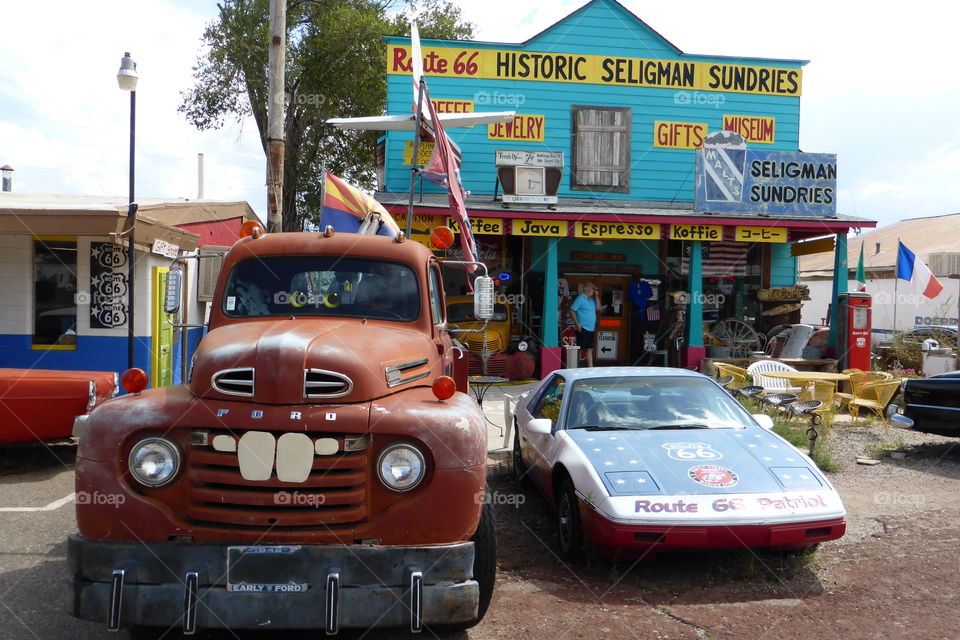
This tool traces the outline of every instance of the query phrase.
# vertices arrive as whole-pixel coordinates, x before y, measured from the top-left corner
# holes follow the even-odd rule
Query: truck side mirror
[[[167,314],[174,314],[178,312],[180,307],[182,280],[182,272],[177,269],[172,269],[166,273],[164,304],[164,312]]]
[[[493,279],[487,276],[478,276],[474,281],[474,314],[479,319],[488,321],[493,317],[494,309],[494,298],[495,296]]]

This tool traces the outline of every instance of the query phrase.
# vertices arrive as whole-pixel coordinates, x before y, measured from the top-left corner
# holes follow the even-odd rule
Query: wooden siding
[[[694,194],[694,150],[654,147],[654,121],[705,122],[711,131],[721,129],[723,114],[770,116],[776,119],[776,143],[752,145],[763,150],[798,151],[800,98],[645,87],[557,82],[458,78],[427,76],[433,99],[474,100],[476,111],[514,110],[518,113],[545,116],[544,142],[489,140],[485,125],[467,129],[449,129],[448,134],[463,150],[464,159],[461,174],[465,188],[477,194],[492,194],[495,182],[494,152],[498,149],[564,151],[566,165],[558,196],[563,197],[692,202]],[[523,45],[490,43],[431,41],[428,46],[454,46],[478,49],[528,50],[727,63],[734,62],[727,58],[677,54],[666,41],[615,3],[601,0],[573,14]],[[622,193],[594,193],[571,189],[570,169],[572,165],[571,105],[628,108],[632,109],[629,191]],[[412,133],[389,132],[386,137],[386,191],[405,192],[409,187],[409,165],[403,165],[404,145],[413,139]],[[413,96],[409,75],[388,75],[388,114],[408,113]],[[774,67],[800,68],[802,63],[776,60],[738,59],[735,63]],[[387,38],[389,44],[407,44],[407,39]],[[422,188],[426,193],[440,190],[429,183]]]

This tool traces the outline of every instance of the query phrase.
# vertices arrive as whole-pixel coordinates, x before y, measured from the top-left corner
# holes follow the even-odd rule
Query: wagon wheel
[[[730,349],[732,357],[743,357],[754,351],[758,351],[763,347],[760,335],[749,324],[734,318],[726,318],[714,322],[710,327],[710,332],[713,337]]]

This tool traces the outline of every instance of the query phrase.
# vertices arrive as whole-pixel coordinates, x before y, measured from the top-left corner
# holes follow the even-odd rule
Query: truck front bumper
[[[268,557],[270,576],[289,574],[298,578],[287,584],[245,582],[228,586],[228,569],[238,556],[227,545],[93,541],[74,534],[68,541],[72,615],[81,619],[106,623],[110,629],[138,626],[171,628],[189,634],[201,629],[323,629],[330,635],[342,628],[405,627],[417,632],[424,626],[469,623],[478,617],[479,585],[473,578],[474,546],[472,542],[420,547],[394,547],[355,545],[316,545],[293,547],[294,552],[279,552]],[[281,547],[252,547],[264,551]]]

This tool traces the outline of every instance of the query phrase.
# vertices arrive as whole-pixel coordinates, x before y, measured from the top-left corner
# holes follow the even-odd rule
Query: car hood
[[[563,432],[580,450],[602,485],[602,494],[585,498],[613,519],[641,518],[645,516],[670,517],[680,520],[702,520],[712,518],[765,520],[776,517],[788,519],[813,515],[839,517],[844,515],[842,503],[831,485],[805,456],[778,436],[759,427],[741,429],[728,429],[604,431],[572,430]]]
[[[602,480],[610,495],[632,495],[638,493],[704,494],[782,491],[786,489],[817,489],[827,485],[796,449],[760,427],[755,429],[637,430],[598,431],[576,429],[565,432],[581,449]]]

